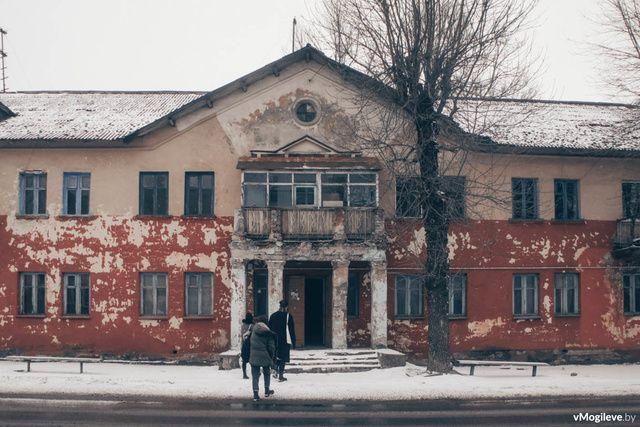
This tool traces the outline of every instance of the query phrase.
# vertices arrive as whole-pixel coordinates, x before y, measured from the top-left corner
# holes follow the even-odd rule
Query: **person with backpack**
[[[243,379],[249,379],[246,372],[246,367],[249,362],[250,354],[250,341],[243,340],[241,351],[242,367]],[[249,330],[253,324],[253,315],[248,312],[245,317],[242,321],[241,332],[241,336],[245,337],[244,336]]]
[[[274,391],[270,389],[270,368],[274,363],[276,355],[276,342],[277,338],[276,334],[272,332],[266,324],[267,319],[264,315],[257,318],[255,323],[245,335],[243,339],[250,339],[250,351],[249,364],[251,365],[253,396],[253,401],[256,402],[260,400],[259,393],[259,381],[262,369],[264,377],[265,397],[269,397],[273,395]]]

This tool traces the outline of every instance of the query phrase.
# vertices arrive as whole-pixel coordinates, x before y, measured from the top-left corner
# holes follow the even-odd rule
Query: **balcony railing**
[[[621,219],[617,221],[617,233],[614,242],[619,247],[629,246],[631,245],[640,238],[640,220],[625,219]]]
[[[236,233],[249,239],[260,240],[322,240],[326,241],[339,240],[367,240],[381,237],[384,233],[384,224],[381,210],[372,208],[302,209],[244,208],[236,212]]]

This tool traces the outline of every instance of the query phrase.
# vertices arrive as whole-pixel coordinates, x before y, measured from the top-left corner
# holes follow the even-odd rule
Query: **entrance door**
[[[325,305],[324,290],[325,286],[324,279],[318,278],[311,278],[307,277],[305,281],[305,320],[304,324],[305,342],[305,346],[325,346],[324,336],[325,326],[324,317]]]

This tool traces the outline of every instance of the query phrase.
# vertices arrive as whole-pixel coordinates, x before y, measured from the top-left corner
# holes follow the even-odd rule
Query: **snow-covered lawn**
[[[575,365],[540,367],[536,377],[531,377],[531,368],[524,369],[491,367],[477,367],[474,376],[468,376],[469,368],[456,368],[460,374],[427,376],[424,368],[409,364],[405,367],[356,373],[309,374],[288,374],[288,381],[280,383],[271,379],[276,399],[294,399],[317,400],[327,399],[370,400],[399,400],[404,399],[524,397],[571,395],[592,396],[615,395],[640,395],[640,364],[579,366]],[[0,394],[62,393],[113,396],[140,395],[166,397],[249,399],[251,395],[251,380],[242,380],[241,370],[223,371],[216,367],[110,363],[84,364],[85,373],[80,374],[78,363],[32,363],[32,372],[26,373],[26,363],[0,360]],[[260,391],[262,396],[264,390],[261,377]]]

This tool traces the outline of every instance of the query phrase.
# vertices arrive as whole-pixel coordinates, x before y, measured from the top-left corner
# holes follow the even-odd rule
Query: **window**
[[[141,273],[141,316],[156,316],[167,315],[167,273]]]
[[[347,318],[359,318],[359,287],[360,277],[359,273],[355,272],[349,272],[348,279],[347,304]]]
[[[640,315],[640,273],[636,273],[632,274],[625,274],[623,277],[623,298],[624,314],[636,315]]]
[[[140,172],[140,204],[139,209],[140,215],[168,215],[168,172]]]
[[[301,102],[296,108],[296,116],[301,122],[306,123],[310,123],[314,121],[316,117],[317,113],[315,106],[309,102]]]
[[[20,314],[25,315],[45,315],[45,296],[46,292],[45,285],[45,273],[20,273],[20,288],[21,292],[20,301]]]
[[[271,207],[276,208],[305,207],[314,207],[320,205],[327,207],[340,207],[344,206],[359,207],[377,207],[377,177],[375,173],[327,173],[323,174],[315,172],[298,173],[282,172],[244,172],[243,177],[243,207]],[[322,200],[318,198],[318,182],[321,182],[321,189],[320,193]]]
[[[464,219],[466,217],[465,196],[465,184],[466,178],[461,176],[443,176],[442,186],[445,196],[445,201],[448,217],[454,220]]]
[[[194,216],[213,216],[214,212],[214,189],[215,187],[214,172],[186,172],[185,177],[185,215]]]
[[[66,273],[63,275],[64,283],[64,315],[89,315],[90,305],[90,274],[86,273]]]
[[[640,182],[623,182],[622,185],[623,216],[623,218],[631,218],[640,219]]]
[[[185,289],[186,311],[186,316],[213,316],[213,277],[212,273],[185,273]]]
[[[512,219],[529,220],[538,219],[538,180],[535,178],[512,178]]]
[[[65,172],[63,176],[63,215],[89,215],[90,211],[90,183],[91,177],[90,173],[67,173]]]
[[[19,175],[20,181],[20,189],[19,210],[20,214],[27,215],[46,215],[47,183],[47,175],[44,173],[22,173]]]
[[[515,316],[530,317],[538,315],[538,274],[513,274],[513,312]]]
[[[421,218],[424,216],[424,211],[421,205],[420,189],[421,187],[419,177],[409,177],[405,178],[398,178],[396,181],[396,217]]]
[[[578,186],[578,180],[567,180],[557,179],[554,181],[555,185],[555,219],[564,221],[579,220],[579,209]]]
[[[449,292],[449,317],[453,318],[466,316],[466,298],[467,276],[466,274],[447,275],[447,281]]]
[[[268,316],[268,292],[267,288],[268,278],[267,273],[254,273],[254,318],[260,316]]]
[[[397,274],[395,277],[395,313],[396,317],[422,317],[423,313],[423,280],[421,275],[413,274]]]
[[[575,273],[557,273],[555,276],[555,311],[556,315],[575,315],[579,314],[579,274]]]

